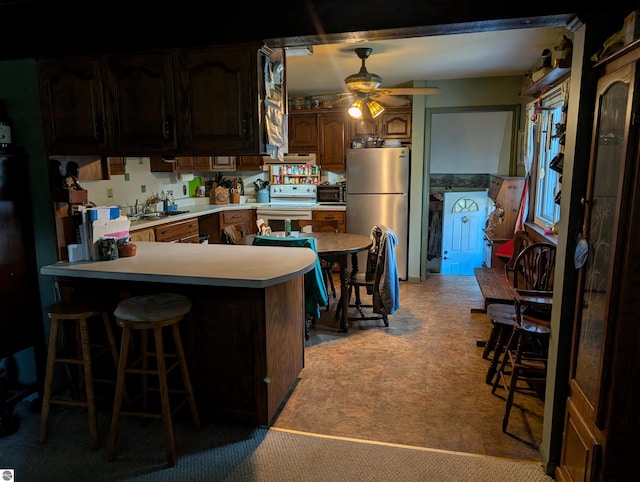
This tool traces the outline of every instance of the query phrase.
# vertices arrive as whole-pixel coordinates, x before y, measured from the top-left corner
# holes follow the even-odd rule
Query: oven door
[[[294,231],[299,231],[298,219],[303,219],[308,220],[312,219],[312,208],[275,207],[271,206],[272,207],[261,207],[256,210],[257,219],[262,219],[269,227],[270,225],[272,231],[284,231],[284,219],[291,219],[291,229]]]

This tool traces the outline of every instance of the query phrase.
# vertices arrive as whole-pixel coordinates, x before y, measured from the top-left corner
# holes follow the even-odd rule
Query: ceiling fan
[[[361,59],[362,64],[359,72],[350,75],[345,78],[345,84],[350,92],[340,96],[356,97],[356,99],[349,108],[348,112],[351,117],[358,119],[363,117],[364,105],[366,105],[370,114],[374,119],[384,111],[384,107],[375,99],[387,96],[430,95],[439,93],[439,89],[435,87],[386,88],[379,87],[382,82],[382,77],[374,73],[370,73],[366,68],[365,62],[373,52],[373,48],[356,48],[355,53]]]

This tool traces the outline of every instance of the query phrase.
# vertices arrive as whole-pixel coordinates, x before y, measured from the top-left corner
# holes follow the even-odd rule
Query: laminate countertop
[[[61,262],[41,267],[41,274],[66,277],[204,285],[253,288],[265,288],[296,278],[311,270],[314,266],[316,255],[312,250],[286,247],[182,243],[136,242],[136,256],[107,261],[82,261],[73,263]]]
[[[224,211],[252,209],[257,209],[263,207],[270,207],[269,203],[243,203],[231,204],[207,204],[185,205],[179,204],[179,210],[187,210],[190,212],[177,215],[158,217],[149,217],[138,220],[132,220],[130,228],[132,232],[176,221],[218,213]],[[313,210],[318,211],[346,211],[346,205],[316,204],[309,207]]]

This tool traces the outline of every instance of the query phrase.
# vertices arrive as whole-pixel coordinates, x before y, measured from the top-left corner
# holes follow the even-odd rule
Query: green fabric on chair
[[[321,263],[317,254],[317,250],[314,237],[292,237],[284,238],[269,236],[255,236],[252,243],[253,245],[270,246],[279,246],[306,247],[312,249],[316,254],[316,258],[315,267],[304,275],[305,305],[305,312],[317,319],[320,317],[320,308],[328,305],[328,294],[322,273]]]

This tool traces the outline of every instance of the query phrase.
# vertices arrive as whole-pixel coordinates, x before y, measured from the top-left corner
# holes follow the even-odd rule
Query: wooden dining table
[[[316,247],[319,257],[329,262],[338,263],[339,267],[340,287],[340,293],[341,313],[339,329],[344,333],[348,332],[349,327],[348,320],[348,312],[349,304],[347,270],[349,263],[349,256],[351,256],[351,267],[354,272],[358,270],[357,253],[368,249],[372,246],[372,240],[370,237],[358,234],[334,232],[293,232],[290,236],[297,237],[313,237],[316,241]],[[245,244],[252,244],[255,235],[246,235],[244,239]],[[284,237],[284,232],[275,232],[271,235],[278,237]]]

